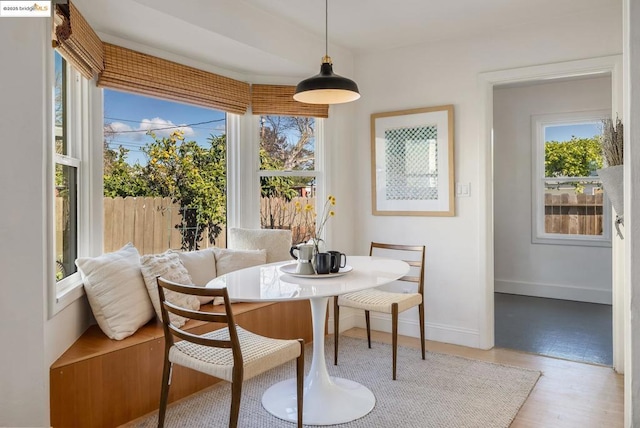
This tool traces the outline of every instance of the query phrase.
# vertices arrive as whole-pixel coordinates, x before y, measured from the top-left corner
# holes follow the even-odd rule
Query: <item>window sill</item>
[[[55,286],[56,294],[55,298],[50,300],[49,318],[51,318],[75,301],[80,298],[85,294],[82,279],[80,274],[76,272],[63,280],[58,282]]]
[[[611,247],[611,240],[606,238],[589,238],[587,237],[583,238],[567,235],[558,236],[556,235],[547,235],[543,236],[537,236],[532,238],[532,244],[559,245],[573,246],[596,247]]]

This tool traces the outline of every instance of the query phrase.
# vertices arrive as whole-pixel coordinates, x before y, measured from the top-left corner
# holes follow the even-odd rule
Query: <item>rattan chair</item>
[[[159,277],[157,279],[165,341],[164,364],[158,423],[158,427],[164,427],[172,365],[177,364],[228,381],[232,383],[232,392],[229,428],[237,428],[243,381],[297,358],[297,427],[302,428],[304,368],[304,340],[282,340],[263,337],[243,329],[235,324],[226,288],[216,289],[177,284]],[[223,297],[224,301],[225,313],[211,313],[180,308],[165,299],[165,290],[199,296]],[[189,332],[171,323],[169,313],[191,319],[214,323],[225,323],[227,327],[200,335]],[[174,336],[183,340],[174,342]]]
[[[389,292],[376,288],[350,293],[334,297],[334,365],[338,364],[339,332],[339,310],[341,306],[364,310],[367,330],[368,347],[371,348],[370,318],[370,311],[385,313],[391,314],[392,324],[393,372],[393,380],[396,380],[398,314],[413,307],[418,306],[421,342],[422,359],[425,360],[424,301],[424,268],[425,246],[415,246],[387,244],[372,242],[370,248],[370,255],[376,255],[376,250],[384,250],[389,253],[398,254],[418,273],[414,276],[405,276],[397,280],[417,284],[416,292],[410,293]]]

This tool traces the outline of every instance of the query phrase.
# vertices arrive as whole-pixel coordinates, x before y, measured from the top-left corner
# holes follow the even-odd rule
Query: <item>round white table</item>
[[[312,278],[295,276],[283,273],[279,267],[293,263],[293,261],[280,262],[243,269],[223,275],[209,282],[206,287],[226,287],[231,300],[253,302],[299,300],[308,299],[311,305],[313,334],[313,351],[311,368],[305,379],[304,388],[303,423],[310,425],[331,425],[349,422],[368,414],[375,406],[375,397],[369,389],[359,383],[346,379],[329,376],[325,359],[325,321],[329,297],[379,286],[393,281],[407,274],[410,266],[402,261],[387,258],[363,256],[348,256],[347,266],[353,269],[340,276],[325,277],[321,275]],[[297,421],[296,388],[295,379],[288,379],[272,386],[263,394],[262,403],[265,409],[276,417],[293,422]]]

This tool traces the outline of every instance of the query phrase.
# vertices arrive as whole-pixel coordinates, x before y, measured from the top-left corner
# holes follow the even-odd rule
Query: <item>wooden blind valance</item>
[[[53,42],[53,46],[58,49],[68,62],[69,62],[84,76],[89,79],[96,77],[104,68],[104,58],[103,43],[74,5],[69,1],[67,5],[61,4],[56,5],[54,17]]]
[[[256,115],[275,115],[300,116],[328,118],[328,105],[324,104],[312,104],[302,103],[294,100],[293,97],[295,90],[295,86],[253,84],[251,88],[252,92],[251,97],[252,112]]]
[[[105,70],[99,75],[98,86],[188,103],[238,114],[244,114],[249,106],[250,98],[250,84],[229,78],[114,45],[105,43]]]

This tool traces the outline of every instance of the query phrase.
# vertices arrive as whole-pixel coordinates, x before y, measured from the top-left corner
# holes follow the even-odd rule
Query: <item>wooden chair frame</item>
[[[369,254],[372,257],[374,249],[384,249],[389,250],[404,251],[413,253],[418,252],[421,254],[419,261],[411,260],[403,260],[411,266],[420,268],[418,276],[405,276],[397,280],[411,282],[417,284],[417,291],[421,297],[421,302],[418,306],[419,316],[422,360],[424,360],[426,351],[425,338],[424,286],[425,254],[425,246],[417,246],[390,244],[371,242]],[[398,319],[398,303],[392,303],[391,312],[392,326],[393,374],[393,380],[396,380],[397,365]],[[338,365],[339,331],[339,313],[338,296],[334,296],[334,365]],[[368,346],[371,349],[370,311],[365,309],[365,316]]]
[[[179,284],[159,277],[157,279],[165,341],[163,375],[158,420],[158,427],[160,428],[164,426],[170,384],[171,373],[173,364],[169,359],[169,351],[175,342],[174,337],[200,345],[221,348],[231,348],[233,357],[232,386],[232,394],[229,427],[236,428],[238,423],[244,371],[242,351],[227,290],[226,288],[217,289]],[[198,296],[223,297],[224,301],[225,313],[211,313],[193,310],[179,307],[166,300],[164,289],[180,293]],[[170,321],[169,313],[191,319],[207,322],[224,324],[228,327],[229,335],[229,340],[216,340],[196,335],[173,325]],[[304,373],[304,343],[303,339],[298,339],[301,351],[296,363],[297,379],[297,397],[298,417],[297,424],[298,428],[302,428]]]

